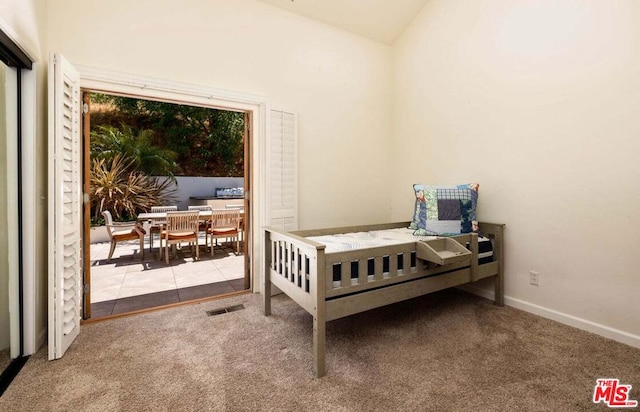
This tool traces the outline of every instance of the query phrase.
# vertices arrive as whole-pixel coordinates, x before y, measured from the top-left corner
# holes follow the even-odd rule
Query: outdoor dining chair
[[[176,244],[187,242],[192,245],[192,255],[194,254],[193,249],[195,247],[195,260],[199,259],[198,235],[199,217],[199,211],[167,211],[166,222],[161,231],[160,242],[160,258],[162,258],[162,243],[164,240],[165,256],[165,261],[169,265],[169,245]]]
[[[241,228],[241,222],[240,215],[241,211],[238,209],[214,209],[212,215],[211,224],[208,230],[208,234],[211,241],[211,254],[213,257],[214,251],[214,240],[217,245],[217,239],[222,238],[235,238],[236,246],[236,254],[240,254],[239,243]]]
[[[206,217],[200,216],[199,228],[199,232],[206,234],[205,235],[205,246],[209,246],[208,237],[208,229],[210,226],[211,220],[210,216]],[[193,206],[188,206],[188,210],[193,211],[195,210],[200,211],[204,211],[213,212],[213,207],[208,205],[191,205]]]
[[[105,220],[105,225],[111,242],[109,255],[106,261],[110,261],[114,252],[117,243],[120,242],[139,239],[140,243],[140,251],[141,259],[144,259],[144,237],[146,233],[144,229],[136,222],[113,222],[112,216],[109,211],[103,211],[102,214]]]
[[[154,234],[160,234],[160,232],[164,223],[163,219],[155,219],[151,220],[149,230],[150,246],[150,250],[152,250],[153,244],[153,238]],[[173,211],[177,211],[177,206],[152,206],[150,210],[151,213],[159,213]]]

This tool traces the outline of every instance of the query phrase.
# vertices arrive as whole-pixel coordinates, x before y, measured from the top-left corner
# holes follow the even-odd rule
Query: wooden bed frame
[[[493,240],[493,262],[478,264],[478,235],[474,233],[452,237],[462,245],[468,244],[471,253],[466,260],[440,265],[423,260],[416,241],[389,246],[358,249],[327,253],[324,245],[310,240],[305,237],[344,233],[350,233],[408,227],[409,222],[398,223],[290,232],[269,228],[264,228],[265,246],[264,312],[266,316],[271,314],[272,283],[313,316],[313,371],[316,378],[325,375],[325,353],[326,349],[325,332],[326,322],[444,289],[491,277],[495,280],[495,304],[503,307],[503,224],[479,223],[479,233]],[[334,282],[334,267],[340,263],[340,282]],[[357,275],[357,282],[351,279],[355,268]],[[370,276],[372,265],[375,271]]]

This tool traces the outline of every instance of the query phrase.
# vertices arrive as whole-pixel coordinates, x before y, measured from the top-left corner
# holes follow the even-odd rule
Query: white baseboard
[[[640,336],[616,329],[571,315],[547,308],[518,299],[507,296],[504,299],[506,305],[573,327],[599,335],[628,345],[633,347],[640,348]],[[459,288],[473,294],[486,298],[490,300],[494,300],[495,292],[467,285],[459,286]]]

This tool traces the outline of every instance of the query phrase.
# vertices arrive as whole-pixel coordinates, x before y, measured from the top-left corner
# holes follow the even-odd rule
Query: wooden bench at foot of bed
[[[478,264],[478,235],[474,233],[451,237],[461,245],[467,246],[471,253],[468,258],[453,258],[451,263],[440,265],[433,263],[432,253],[414,241],[388,246],[358,249],[327,253],[325,245],[310,240],[306,237],[333,234],[363,232],[407,227],[409,222],[292,232],[287,232],[265,227],[265,266],[263,294],[265,315],[271,315],[271,285],[273,284],[313,316],[313,370],[316,377],[325,375],[325,326],[326,322],[437,291],[473,282],[486,278],[493,278],[495,283],[495,304],[503,307],[503,224],[479,223],[479,233],[493,241],[493,261],[482,264]],[[334,281],[334,267],[340,271],[340,281]],[[428,262],[421,257],[432,261]]]

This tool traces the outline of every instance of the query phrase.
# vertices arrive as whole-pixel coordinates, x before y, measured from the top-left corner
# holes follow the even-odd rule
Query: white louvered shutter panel
[[[49,359],[60,359],[78,334],[80,329],[82,285],[82,259],[81,240],[82,226],[81,157],[80,90],[78,72],[60,55],[53,55],[50,60],[49,73],[50,118],[49,169],[49,351]]]
[[[270,113],[270,128],[267,165],[268,181],[268,200],[267,225],[289,231],[298,229],[298,198],[297,175],[297,131],[295,114],[287,111],[272,109]]]

